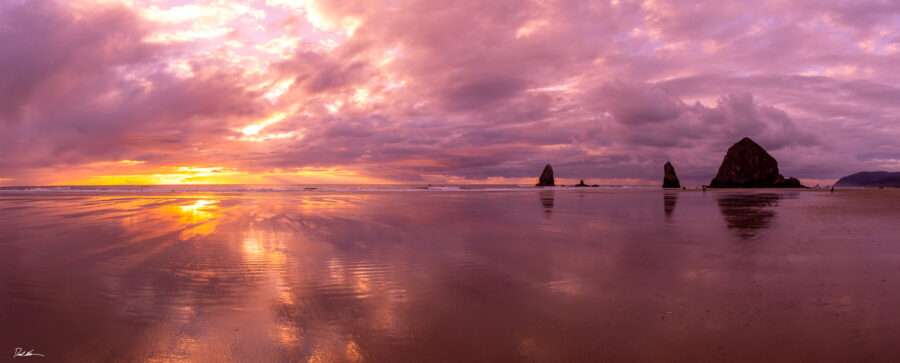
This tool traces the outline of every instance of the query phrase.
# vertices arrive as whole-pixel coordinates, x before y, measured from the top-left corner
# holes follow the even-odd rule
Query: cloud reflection
[[[821,255],[855,257],[856,253],[841,253],[849,246],[873,254],[896,253],[896,209],[891,198],[879,206],[882,219],[817,207],[843,205],[853,194],[798,193],[802,208],[785,208],[781,203],[793,194],[746,192],[672,193],[680,201],[678,229],[660,219],[658,191],[574,192],[545,190],[540,193],[350,193],[237,193],[204,195],[0,196],[0,278],[0,290],[13,293],[0,301],[0,312],[6,312],[1,338],[32,341],[49,355],[71,361],[430,361],[578,361],[590,356],[611,361],[660,360],[673,356],[699,357],[752,354],[747,360],[763,361],[766,347],[775,347],[783,360],[797,360],[796,348],[776,344],[779,337],[758,341],[772,331],[796,332],[807,353],[854,339],[852,328],[873,329],[874,344],[891,346],[891,318],[873,326],[865,317],[894,313],[897,291],[872,275],[895,273],[894,260],[871,260],[873,267],[849,264],[843,269],[821,269]],[[797,235],[797,225],[776,222],[776,210],[784,220],[814,219],[827,228],[798,229],[821,243],[804,245],[819,250],[795,249],[796,243],[773,243],[766,259],[749,258],[728,242],[766,232],[766,240],[788,241]],[[845,295],[869,303],[841,311],[818,302]],[[200,223],[216,224],[209,234],[182,241],[179,230]],[[853,236],[868,235],[875,243],[853,245]],[[728,229],[706,217],[723,214]],[[595,342],[600,340],[625,349],[614,352]],[[642,345],[639,352],[629,348],[651,339],[661,344]],[[845,334],[834,334],[835,323],[848,327]],[[844,351],[822,351],[824,359]],[[866,351],[850,357],[865,361]],[[557,218],[544,218],[551,209]],[[686,339],[704,344],[683,344]],[[835,238],[818,238],[836,232]]]

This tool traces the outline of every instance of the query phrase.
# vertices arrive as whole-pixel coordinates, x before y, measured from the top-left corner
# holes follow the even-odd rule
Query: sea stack
[[[804,188],[796,178],[785,179],[779,172],[776,160],[760,146],[749,138],[745,137],[729,148],[716,176],[710,183],[709,187],[716,188],[764,188],[769,187]]]
[[[584,183],[583,179],[581,179],[579,183],[574,186],[577,187],[588,187],[588,185]]]
[[[543,170],[543,171],[536,186],[554,186],[555,184],[553,173],[553,170],[550,164],[547,164]]]
[[[667,161],[664,165],[664,176],[662,188],[679,188],[681,187],[673,166]]]

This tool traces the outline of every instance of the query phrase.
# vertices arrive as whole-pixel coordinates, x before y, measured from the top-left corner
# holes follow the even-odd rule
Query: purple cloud
[[[444,3],[411,0],[374,3],[367,1],[313,2],[301,5],[274,1],[252,7],[223,7],[222,3],[201,1],[188,8],[174,4],[93,5],[89,3],[17,2],[0,5],[0,177],[18,184],[58,182],[57,173],[103,162],[136,161],[130,173],[180,166],[211,166],[256,173],[314,168],[334,168],[398,182],[465,179],[475,181],[533,178],[548,161],[562,177],[594,179],[634,178],[656,183],[662,163],[671,159],[682,179],[702,182],[712,177],[728,145],[747,135],[771,151],[787,174],[812,179],[834,179],[859,170],[900,169],[898,118],[900,111],[900,7],[889,1],[768,2],[765,6],[732,2],[618,1],[599,3],[574,2],[468,1]]]

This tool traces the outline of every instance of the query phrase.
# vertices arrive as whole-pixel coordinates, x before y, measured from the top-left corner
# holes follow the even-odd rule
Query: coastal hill
[[[777,162],[766,150],[749,138],[745,137],[730,147],[725,156],[716,176],[710,183],[709,187],[716,188],[764,188],[768,187],[783,188],[804,188],[796,178],[785,179],[779,172]]]
[[[864,171],[843,177],[836,182],[834,186],[839,187],[891,187],[900,188],[900,172],[874,171]]]

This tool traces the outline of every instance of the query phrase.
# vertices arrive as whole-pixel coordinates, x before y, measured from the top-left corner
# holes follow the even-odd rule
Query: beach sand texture
[[[615,190],[535,191],[304,193],[0,193],[0,341],[11,356],[15,347],[29,348],[53,361],[410,361],[427,362],[494,361],[887,361],[900,359],[900,190],[725,190],[705,191]]]

